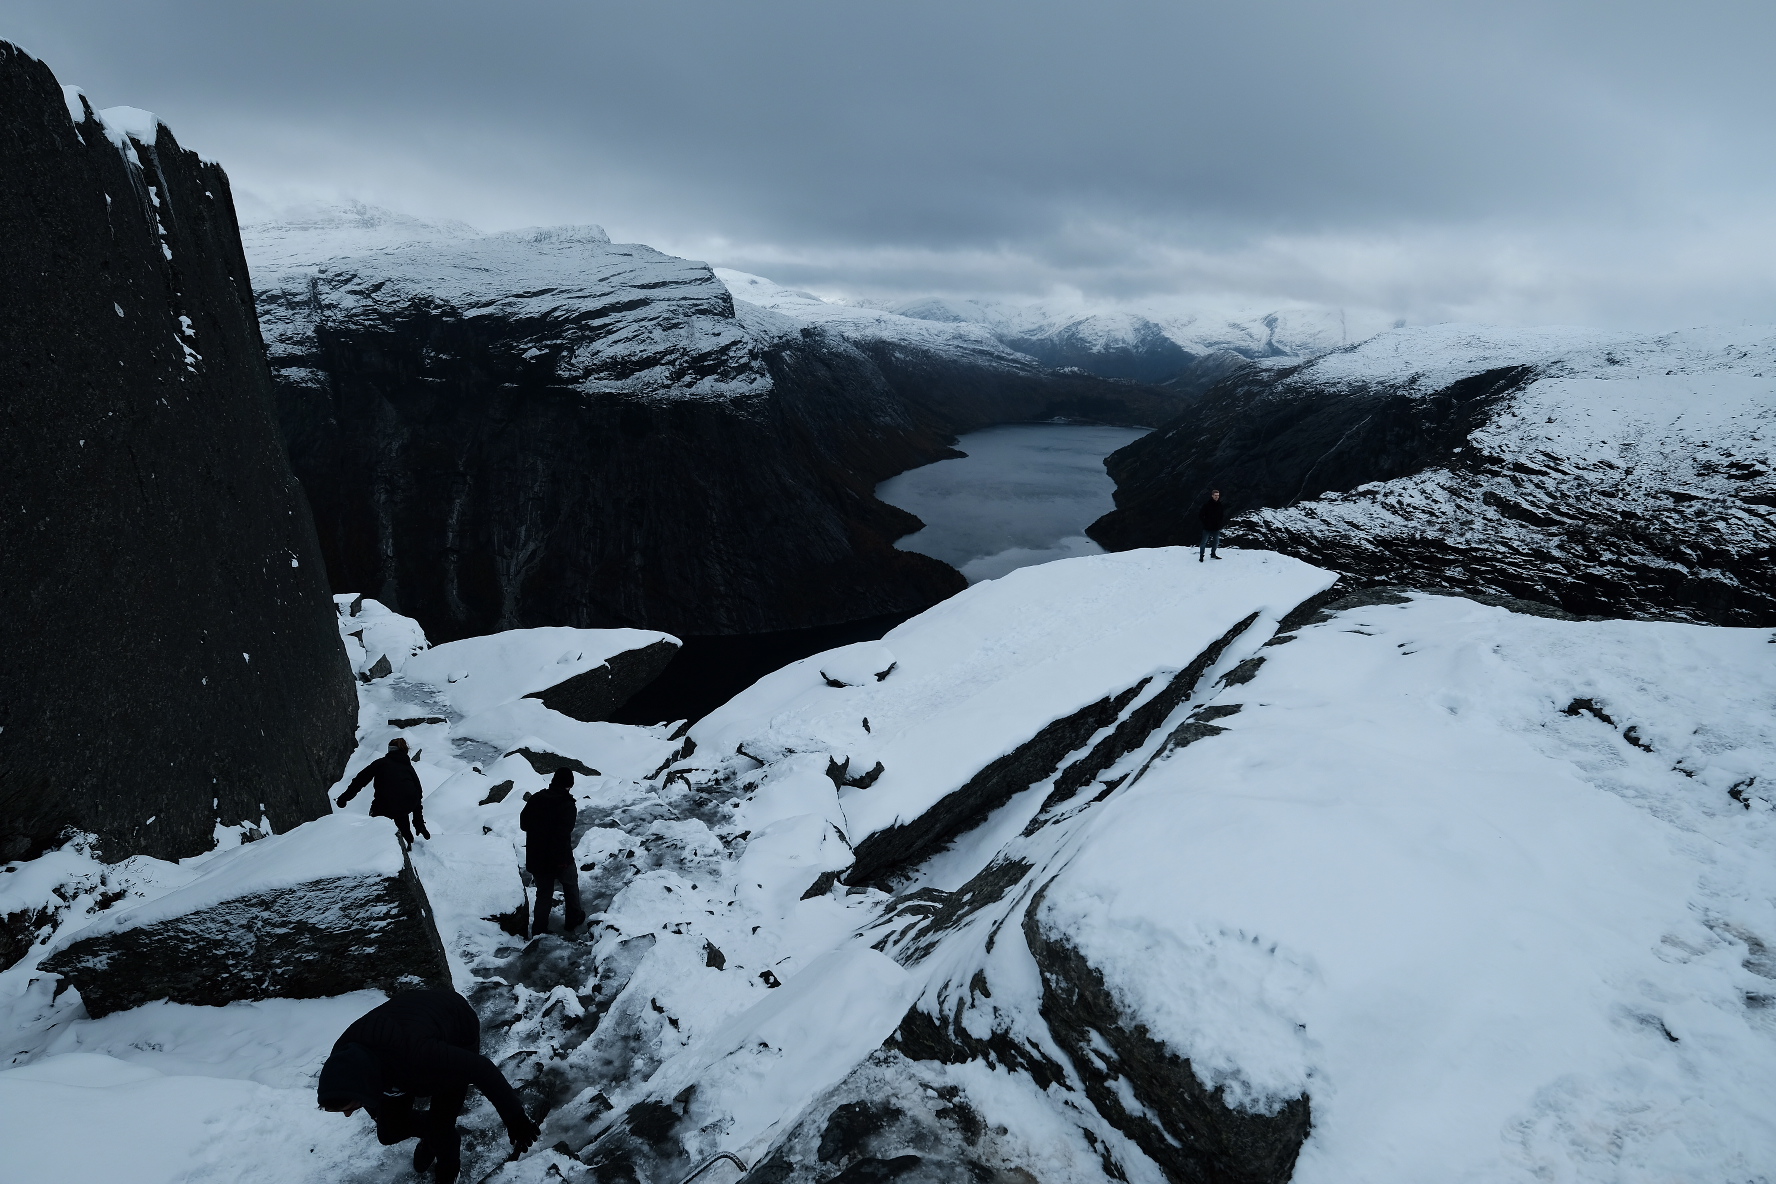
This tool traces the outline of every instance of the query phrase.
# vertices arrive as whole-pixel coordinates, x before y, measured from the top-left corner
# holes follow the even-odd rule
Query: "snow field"
[[[1066,560],[979,584],[875,642],[829,652],[770,675],[692,729],[693,753],[667,729],[578,724],[520,696],[559,657],[598,652],[538,631],[431,650],[371,600],[340,628],[382,619],[404,665],[363,686],[358,769],[400,734],[417,747],[433,839],[414,848],[457,983],[483,1013],[486,1050],[547,1118],[541,1148],[607,1139],[632,1102],[685,1098],[673,1137],[685,1164],[725,1149],[753,1162],[841,1097],[886,1097],[923,1116],[943,1111],[937,1088],[959,1087],[987,1131],[970,1155],[1047,1179],[1165,1179],[1159,1167],[1085,1099],[1071,1054],[1041,1020],[1044,983],[1022,925],[1083,952],[1123,1009],[1234,1103],[1262,1112],[1305,1090],[1314,1120],[1294,1178],[1305,1181],[1753,1179],[1776,1159],[1776,1125],[1758,1107],[1776,1085],[1776,961],[1770,769],[1776,768],[1776,650],[1768,630],[1538,619],[1447,597],[1349,608],[1267,646],[1279,618],[1333,578],[1283,556],[1241,551],[1212,566],[1176,549]],[[159,1003],[93,1021],[33,971],[42,945],[0,976],[0,1020],[15,1067],[0,1074],[0,1133],[24,1180],[374,1180],[396,1175],[408,1150],[377,1148],[365,1125],[314,1110],[311,1078],[339,1030],[380,996],[191,1008]],[[1037,783],[899,878],[900,898],[872,889],[803,894],[868,834],[917,815],[1052,721],[1149,678],[1118,721],[1151,702],[1173,673],[1255,613],[1175,711],[1068,800],[1049,803],[1056,776]],[[314,837],[360,833],[362,802],[294,832],[176,864],[103,867],[73,846],[0,875],[0,906],[56,901],[66,938],[117,884],[139,900],[273,867]],[[581,885],[593,920],[583,941],[520,943],[497,920],[524,903],[518,810],[548,779],[508,745],[570,757],[602,771],[579,779]],[[1048,1087],[997,1060],[915,1061],[882,1048],[913,1005],[984,1041],[1002,1033],[1062,1073]],[[490,1108],[473,1105],[465,1178],[532,1184],[584,1170],[552,1149],[509,1164]],[[1217,728],[1180,747],[1169,736],[1208,707]],[[881,760],[876,781],[839,789],[828,769],[857,780]],[[1076,748],[1074,761],[1116,731],[1111,723]],[[1114,1077],[1131,1114],[1148,1102]]]
[[[1744,808],[1726,790],[1776,766],[1776,663],[1767,632],[1619,622],[1554,623],[1447,598],[1347,612],[1272,650],[1227,729],[1164,760],[1101,809],[1045,899],[1040,920],[1077,944],[1127,1001],[1205,1079],[1258,1109],[1305,1090],[1312,1098],[1315,1124],[1296,1181],[1750,1178],[1776,1159],[1776,1125],[1755,1101],[1776,1089],[1776,1034],[1754,1004],[1769,982],[1747,968],[1745,933],[1776,934],[1769,800]],[[1619,726],[1563,710],[1579,697],[1600,703]],[[1630,726],[1647,751],[1620,736]]]

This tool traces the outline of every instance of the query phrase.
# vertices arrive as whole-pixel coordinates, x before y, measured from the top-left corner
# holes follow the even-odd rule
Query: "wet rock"
[[[1273,1115],[1246,1111],[1227,1105],[1220,1089],[1206,1089],[1188,1063],[1152,1036],[1139,1016],[1129,1014],[1111,993],[1102,976],[1062,934],[1047,931],[1037,919],[1043,895],[1039,892],[1025,912],[1023,931],[1042,978],[1041,1015],[1053,1037],[1066,1052],[1094,1108],[1160,1166],[1169,1180],[1183,1184],[1285,1184],[1311,1127],[1310,1101],[1305,1095],[1283,1103]]]
[[[1044,726],[1031,739],[987,765],[960,788],[949,794],[913,820],[874,832],[855,846],[855,862],[842,878],[847,885],[865,885],[884,880],[895,868],[936,849],[939,845],[975,825],[1017,793],[1053,774],[1068,754],[1076,750],[1100,730],[1112,723],[1141,689],[1141,684],[1104,698]]]
[[[1192,697],[1205,672],[1217,662],[1230,644],[1254,624],[1258,617],[1256,613],[1246,616],[1195,657],[1169,681],[1166,687],[1123,719],[1112,734],[1101,741],[1086,755],[1066,768],[1056,780],[1055,788],[1044,802],[1042,810],[1046,812],[1069,800],[1122,757],[1138,749],[1178,706]]]
[[[387,819],[335,814],[285,835],[272,837],[216,858],[207,874],[183,889],[98,920],[44,960],[42,967],[78,989],[89,1013],[95,1017],[161,999],[209,1007],[253,999],[326,997],[372,987],[390,992],[421,987],[448,988],[452,980],[426,895]]]
[[[283,829],[328,812],[326,792],[352,751],[357,703],[334,623],[313,523],[276,431],[271,388],[226,174],[180,147],[167,126],[120,108],[108,126],[77,96],[74,111],[46,65],[0,41],[0,240],[5,260],[5,315],[0,318],[0,385],[7,402],[0,428],[0,592],[0,853],[22,859],[47,848],[68,827],[98,835],[105,858],[189,856],[213,846],[215,827],[268,818]]]
[[[508,756],[519,755],[539,774],[547,775],[564,768],[583,776],[600,776],[600,772],[575,758],[552,752],[534,750],[528,747],[521,747],[504,755]]]
[[[613,655],[605,664],[541,691],[533,692],[528,697],[541,700],[545,706],[580,720],[589,722],[607,720],[636,693],[655,679],[673,659],[680,647],[675,641],[661,640],[643,647]]]
[[[917,1064],[894,1052],[878,1051],[824,1097],[805,1110],[744,1178],[745,1184],[832,1184],[836,1181],[900,1180],[925,1184],[1026,1184],[1033,1179],[998,1140],[1005,1128],[991,1129],[960,1087],[930,1076]]]

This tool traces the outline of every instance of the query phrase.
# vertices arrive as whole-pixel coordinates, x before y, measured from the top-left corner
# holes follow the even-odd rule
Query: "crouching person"
[[[460,1170],[460,1133],[456,1125],[472,1084],[488,1098],[503,1120],[515,1154],[523,1154],[536,1139],[540,1130],[524,1111],[514,1090],[491,1061],[480,1053],[480,1020],[468,1002],[454,991],[417,991],[400,994],[357,1020],[340,1036],[321,1072],[317,1092],[321,1109],[351,1115],[362,1107],[375,1122],[380,1143],[388,1146],[417,1137],[413,1161],[416,1172],[432,1169],[436,1184],[455,1184]],[[415,1111],[414,1100],[429,1098],[429,1108]]]
[[[573,856],[573,831],[577,814],[577,806],[572,795],[573,773],[565,768],[556,770],[548,787],[530,796],[520,815],[520,824],[527,834],[526,866],[535,880],[536,897],[532,936],[547,933],[555,885],[559,884],[563,896],[566,932],[573,932],[585,919]]]

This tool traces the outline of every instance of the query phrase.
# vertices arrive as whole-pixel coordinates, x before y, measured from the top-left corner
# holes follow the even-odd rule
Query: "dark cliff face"
[[[947,456],[954,433],[1005,420],[1069,417],[1155,423],[1176,406],[1165,392],[1020,364],[1007,369],[882,342],[853,342],[834,330],[751,309],[746,322],[708,268],[638,246],[611,244],[594,228],[568,228],[399,247],[310,267],[268,269],[258,280],[285,436],[314,511],[334,588],[364,592],[417,619],[437,641],[525,625],[636,626],[698,636],[770,633],[915,613],[965,586],[953,568],[891,545],[919,521],[873,498],[874,485],[894,473]]]
[[[180,148],[166,127],[115,143],[88,107],[77,125],[49,68],[0,42],[0,393],[6,412],[0,423],[0,574],[6,607],[0,625],[0,859],[39,851],[69,825],[98,834],[108,859],[139,853],[178,858],[210,847],[216,825],[268,819],[279,830],[326,812],[325,793],[353,746],[356,697],[335,625],[312,523],[277,436],[270,387],[227,180],[221,169]]]
[[[1705,332],[1629,340],[1567,331],[1482,331],[1447,327],[1395,334],[1287,371],[1245,371],[1212,389],[1169,425],[1107,458],[1118,507],[1087,532],[1108,549],[1197,543],[1196,510],[1211,487],[1221,488],[1234,518],[1226,530],[1232,544],[1276,550],[1372,581],[1512,596],[1573,613],[1757,626],[1776,623],[1776,465],[1767,429],[1772,343],[1715,341]]]
[[[1447,459],[1501,396],[1530,378],[1529,367],[1506,367],[1467,377],[1430,394],[1381,384],[1350,388],[1297,381],[1295,368],[1279,372],[1245,370],[1217,386],[1165,427],[1111,454],[1105,466],[1117,484],[1116,509],[1088,528],[1091,536],[1108,549],[1193,544],[1200,530],[1195,512],[1211,488],[1221,488],[1232,512],[1285,506],[1326,493],[1405,476]]]
[[[909,516],[872,498],[876,476],[936,454],[907,443],[908,425],[889,408],[830,404],[826,385],[845,381],[830,358],[792,344],[772,352],[766,362],[794,383],[732,399],[647,400],[569,390],[528,369],[511,339],[524,328],[507,321],[453,323],[421,313],[376,331],[320,332],[318,366],[328,375],[325,393],[284,388],[283,417],[296,464],[313,504],[334,585],[364,591],[420,621],[436,641],[528,626],[645,627],[695,634],[764,632],[922,609],[963,586],[960,577],[933,559],[891,549],[891,540],[915,525]]]

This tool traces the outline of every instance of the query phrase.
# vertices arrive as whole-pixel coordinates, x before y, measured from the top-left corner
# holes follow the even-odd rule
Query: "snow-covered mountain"
[[[246,243],[286,441],[316,514],[328,570],[337,588],[369,588],[446,639],[517,625],[638,626],[698,635],[783,631],[916,611],[962,585],[950,568],[890,546],[918,520],[872,498],[876,482],[946,454],[954,434],[997,422],[1068,417],[1153,425],[1176,413],[1178,399],[1155,389],[1051,370],[991,338],[870,310],[845,319],[737,300],[708,267],[636,244],[614,244],[596,226],[538,229],[483,235],[352,205],[248,229]]]
[[[435,222],[351,200],[292,207],[269,219],[242,223],[242,242],[258,277],[283,268],[308,266],[334,258],[341,258],[422,243],[452,243],[480,237],[480,232],[466,223],[450,220]]]
[[[1113,548],[1195,541],[1194,509],[1215,485],[1236,515],[1229,537],[1377,580],[1520,596],[1580,614],[1759,624],[1776,622],[1776,340],[1769,330],[1699,330],[1657,335],[1454,326],[1394,330],[1296,367],[1249,375],[1215,390],[1174,423],[1109,457],[1118,508],[1092,527],[1092,537]]]
[[[1070,304],[1016,304],[931,297],[879,304],[832,301],[743,272],[716,269],[736,298],[804,320],[835,325],[848,334],[934,343],[951,342],[957,347],[991,350],[998,347],[1050,367],[1074,368],[1112,379],[1172,386],[1182,393],[1195,394],[1247,364],[1274,365],[1316,356],[1378,332],[1389,325],[1379,314],[1303,306],[1272,310],[1095,308]]]
[[[512,1163],[490,1106],[466,1113],[465,1179],[679,1182],[700,1166],[720,1181],[1229,1181],[1309,1184],[1752,1179],[1776,1156],[1776,1123],[1762,1102],[1776,1087],[1776,809],[1764,780],[1776,757],[1776,688],[1767,629],[1549,619],[1444,596],[1349,590],[1334,574],[1279,555],[1240,550],[1209,566],[1185,549],[1066,559],[978,584],[886,635],[789,665],[688,732],[571,720],[524,692],[646,637],[529,630],[428,650],[414,627],[365,600],[339,626],[388,672],[363,685],[359,768],[399,734],[418,748],[432,838],[413,851],[454,981],[481,1013],[484,1046],[544,1125],[536,1150]],[[409,1149],[379,1146],[367,1121],[316,1110],[313,1075],[341,1030],[383,997],[373,990],[304,1001],[245,984],[225,1007],[153,1002],[94,1019],[40,967],[52,950],[291,873],[291,857],[336,838],[315,875],[401,867],[390,827],[378,853],[361,803],[294,832],[186,862],[98,865],[76,844],[0,874],[0,912],[38,911],[23,958],[0,974],[0,1137],[18,1179],[366,1181],[403,1171]],[[581,766],[576,856],[593,921],[581,938],[513,939],[521,799],[565,761]],[[140,967],[111,971],[140,993]]]

